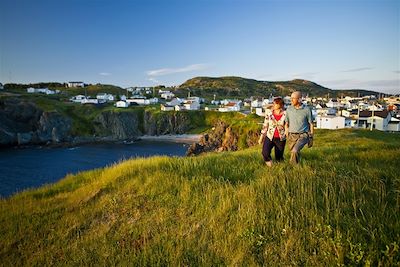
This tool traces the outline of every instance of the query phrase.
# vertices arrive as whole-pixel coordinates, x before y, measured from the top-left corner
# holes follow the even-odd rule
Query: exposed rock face
[[[43,112],[39,120],[38,137],[41,142],[45,142],[50,141],[56,143],[63,142],[69,140],[70,135],[69,135],[71,127],[72,122],[70,118],[65,117],[60,114],[56,112]]]
[[[239,133],[235,132],[232,127],[228,125],[222,121],[218,121],[215,125],[210,133],[204,134],[201,138],[199,143],[195,143],[190,146],[186,154],[186,155],[190,156],[197,155],[202,153],[216,151],[216,152],[229,151],[235,151],[239,149],[238,143],[239,141]],[[256,144],[259,137],[259,133],[250,131],[246,135],[245,140],[247,148]]]
[[[175,112],[171,113],[167,112],[153,113],[145,111],[143,120],[144,122],[144,134],[149,135],[154,135],[177,134],[182,134],[187,132],[191,127],[190,123],[190,119],[186,113],[182,112]]]
[[[109,111],[107,112],[103,112],[95,118],[94,122],[96,126],[96,135],[103,136],[110,136],[116,140],[121,140],[134,139],[141,134],[139,127],[139,117],[137,113],[131,112],[113,112]]]
[[[219,121],[215,125],[211,132],[203,135],[201,138],[199,143],[195,143],[190,146],[187,152],[187,156],[196,155],[206,152],[217,151],[226,151],[237,150],[237,142],[238,138],[237,135],[232,132],[232,130],[225,122]]]
[[[68,139],[71,127],[71,120],[56,112],[44,112],[33,103],[16,99],[6,99],[0,101],[0,145],[6,146],[17,145],[51,143],[57,143],[67,141]]]

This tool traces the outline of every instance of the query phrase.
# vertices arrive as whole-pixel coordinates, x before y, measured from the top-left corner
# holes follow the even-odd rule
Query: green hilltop
[[[216,78],[210,77],[196,77],[188,80],[179,86],[178,92],[189,88],[195,95],[207,96],[209,97],[215,94],[218,96],[243,97],[256,96],[269,96],[270,94],[283,96],[290,95],[291,92],[296,91],[300,91],[309,96],[323,96],[338,97],[344,95],[355,96],[372,95],[378,95],[378,92],[363,90],[333,90],[307,80],[297,79],[290,81],[259,81],[257,80],[231,76],[227,77],[220,77]]]
[[[211,153],[196,157],[157,157],[133,159],[103,168],[67,176],[58,183],[20,193],[8,199],[0,199],[0,263],[6,266],[86,265],[174,266],[298,266],[396,266],[400,264],[400,180],[397,163],[400,156],[400,138],[395,134],[372,131],[344,129],[334,131],[316,130],[314,148],[304,149],[300,166],[292,166],[286,161],[268,168],[263,165],[260,145],[235,152]]]

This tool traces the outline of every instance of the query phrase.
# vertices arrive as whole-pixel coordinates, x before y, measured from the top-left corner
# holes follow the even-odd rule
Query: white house
[[[151,98],[147,99],[144,97],[136,98],[130,98],[126,100],[128,102],[132,104],[133,103],[135,103],[139,105],[146,105],[157,104],[158,102],[158,98]]]
[[[76,103],[80,103],[85,99],[87,98],[83,95],[75,95],[77,96],[72,96],[74,97],[70,98],[70,101]]]
[[[360,111],[358,121],[358,127],[363,128],[371,128],[371,124],[372,124],[372,128],[375,129],[383,131],[387,131],[388,129],[389,121],[390,123],[392,117],[390,112],[386,110],[380,111],[368,111],[364,110],[366,111]]]
[[[48,95],[57,93],[53,90],[51,90],[47,88],[35,88],[29,87],[28,89],[27,87],[27,92],[30,93],[43,93]]]
[[[222,107],[221,107],[217,110],[220,112],[229,112],[240,111],[241,107],[240,106],[241,101],[240,103],[230,102],[228,103]]]
[[[187,100],[189,101],[185,101],[182,105],[183,105],[185,110],[199,110],[200,108],[200,103],[197,101]]]
[[[388,124],[388,128],[387,129],[388,131],[399,132],[400,130],[400,119],[399,119],[392,117]]]
[[[316,119],[317,128],[324,129],[338,129],[345,128],[345,118],[340,116],[328,115],[324,116],[317,116]]]
[[[86,98],[82,100],[81,103],[82,104],[96,104],[105,103],[100,101],[102,100],[91,98]]]
[[[373,111],[381,111],[385,109],[380,105],[378,104],[373,104],[369,106],[368,109],[368,110]]]
[[[358,107],[357,102],[353,101],[349,101],[345,103],[344,107],[347,109],[358,109]]]
[[[125,108],[129,107],[129,102],[123,101],[117,101],[115,104],[116,107],[119,108]]]
[[[358,115],[358,111],[357,109],[353,109],[351,110],[342,110],[341,113],[342,116],[345,117],[349,118],[350,117],[357,117]]]
[[[338,108],[344,106],[338,101],[336,100],[338,99],[330,99],[326,104],[327,107],[330,108]]]
[[[189,101],[195,101],[199,103],[205,102],[204,101],[204,99],[196,96],[192,96],[194,97],[187,97],[186,100]]]
[[[27,89],[27,93],[35,93],[36,92],[35,88],[30,87],[28,88]]]
[[[184,102],[182,99],[178,98],[174,98],[170,101],[165,103],[169,106],[174,106],[179,105]]]
[[[325,116],[332,115],[336,115],[336,109],[334,108],[322,108],[318,109],[317,107],[316,111],[318,116]]]
[[[169,100],[175,97],[175,96],[172,92],[168,91],[164,91],[161,95],[160,97],[165,99]]]
[[[358,108],[361,110],[365,110],[369,108],[370,106],[371,105],[363,101],[359,101],[357,105],[357,109]]]
[[[261,100],[257,100],[259,99],[251,101],[251,108],[261,108],[263,105],[263,101]]]
[[[67,85],[69,88],[74,87],[84,87],[85,85],[83,82],[79,81],[70,81],[72,82],[67,82]]]
[[[221,100],[220,103],[222,105],[227,105],[229,103],[239,103],[237,104],[242,105],[242,101],[241,100],[233,99],[234,100],[230,99],[223,99],[225,100]]]
[[[101,94],[97,94],[96,98],[99,100],[112,101],[116,100],[115,99],[113,95],[105,93],[99,93]]]
[[[173,106],[167,105],[161,104],[160,107],[161,111],[172,111],[176,108]]]

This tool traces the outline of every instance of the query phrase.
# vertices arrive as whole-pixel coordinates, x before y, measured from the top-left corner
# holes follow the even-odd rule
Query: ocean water
[[[56,182],[68,174],[107,166],[125,159],[140,157],[147,157],[156,155],[179,156],[184,156],[189,145],[180,143],[156,141],[139,141],[131,144],[92,144],[69,148],[58,148],[36,147],[20,149],[10,148],[4,149],[0,149],[0,196],[4,198],[26,189],[39,187],[42,185]]]

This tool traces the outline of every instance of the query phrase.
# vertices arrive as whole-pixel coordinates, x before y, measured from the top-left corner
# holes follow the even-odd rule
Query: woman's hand
[[[264,140],[264,135],[260,135],[258,142],[258,144],[262,144]]]

